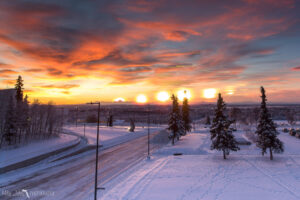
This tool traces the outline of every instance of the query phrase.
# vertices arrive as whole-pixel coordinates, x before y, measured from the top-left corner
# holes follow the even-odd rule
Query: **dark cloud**
[[[49,75],[53,77],[60,77],[71,78],[75,76],[72,74],[59,69],[51,67],[50,67],[46,69]]]
[[[106,63],[114,64],[119,65],[125,65],[130,64],[130,61],[123,56],[120,50],[119,51],[118,49],[111,52],[109,52],[109,54],[100,59],[96,60],[92,60],[87,62],[86,64],[89,65],[101,64]]]
[[[0,40],[10,44],[20,51],[31,56],[38,58],[48,58],[60,62],[65,62],[70,59],[70,55],[74,50],[78,48],[80,44],[91,38],[96,38],[100,41],[109,41],[120,34],[122,26],[108,9],[110,3],[103,1],[86,1],[76,6],[73,1],[64,1],[63,3],[59,1],[31,1],[20,1],[0,2],[0,10],[5,20],[0,20],[0,24],[3,28],[0,32]]]
[[[292,70],[295,71],[300,71],[300,66],[296,66],[298,67],[293,67]]]
[[[238,44],[240,45],[233,46],[231,49],[232,52],[237,55],[242,56],[264,56],[272,54],[276,49],[277,48],[266,48],[254,46],[252,46],[248,44]]]
[[[1,81],[3,84],[10,85],[14,85],[16,82],[16,80],[6,79],[5,79]]]
[[[40,68],[30,68],[26,69],[23,71],[31,73],[32,72],[43,72],[44,70]]]
[[[12,65],[0,62],[0,68],[14,68],[14,66],[12,66]]]
[[[150,64],[158,62],[158,61],[155,57],[149,56],[144,56],[136,58],[129,58],[132,56],[125,55],[123,54],[125,53],[118,49],[115,49],[103,57],[99,59],[93,59],[93,60],[77,62],[73,63],[73,66],[83,66],[88,67],[106,64],[123,67],[126,68],[127,65],[133,65]]]
[[[151,71],[152,69],[151,67],[145,66],[138,66],[134,67],[130,67],[122,68],[118,71],[127,72],[140,72]]]
[[[0,71],[0,75],[3,76],[7,76],[16,74],[19,73],[13,70],[7,69],[3,69],[1,70]]]
[[[52,85],[45,85],[39,86],[37,87],[44,88],[52,88],[65,89],[69,89],[78,87],[81,85],[75,84],[68,84],[60,85],[56,85],[50,84]]]

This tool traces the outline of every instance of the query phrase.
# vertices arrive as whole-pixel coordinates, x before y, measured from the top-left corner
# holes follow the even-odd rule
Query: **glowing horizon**
[[[216,97],[217,90],[214,88],[210,88],[208,89],[204,89],[203,92],[203,97],[207,99],[211,99]]]
[[[142,94],[138,95],[136,98],[136,102],[139,103],[147,103],[148,101],[148,99],[146,95]]]
[[[158,93],[156,98],[158,98],[156,99],[160,102],[165,102],[169,100],[170,100],[170,96],[168,92],[164,91],[162,91]]]

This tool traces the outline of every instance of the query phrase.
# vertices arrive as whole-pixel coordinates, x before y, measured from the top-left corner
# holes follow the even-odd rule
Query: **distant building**
[[[14,89],[4,89],[0,90],[0,122],[1,124],[5,116],[7,107],[9,102],[12,96],[13,101],[15,98],[16,90]]]

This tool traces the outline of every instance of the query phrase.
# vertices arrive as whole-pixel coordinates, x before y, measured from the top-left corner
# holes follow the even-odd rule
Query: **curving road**
[[[28,199],[27,194],[30,196],[30,199],[48,199],[63,200],[70,199],[74,200],[93,199],[94,186],[95,160],[95,151],[93,150],[74,157],[75,158],[69,158],[62,162],[61,161],[56,164],[45,169],[34,171],[30,175],[4,186],[0,186],[0,192],[2,189],[2,194],[1,199]],[[98,178],[98,186],[105,186],[106,183],[143,159],[145,159],[147,152],[147,136],[143,136],[141,137],[108,149],[100,151],[99,155]],[[150,144],[151,151],[157,148],[161,145],[155,144]],[[160,132],[151,133],[151,138],[156,135]],[[3,193],[3,191],[14,192],[11,194]]]

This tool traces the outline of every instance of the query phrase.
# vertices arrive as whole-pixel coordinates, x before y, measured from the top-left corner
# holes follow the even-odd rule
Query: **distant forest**
[[[31,141],[51,138],[52,137],[58,136],[62,129],[62,115],[60,115],[59,111],[51,102],[46,105],[41,103],[35,99],[31,105],[26,94],[24,97],[24,81],[20,75],[16,81],[15,88],[13,89],[4,90],[0,91],[2,97],[0,100],[1,105],[0,110],[0,148],[7,146],[18,145],[31,142]]]

